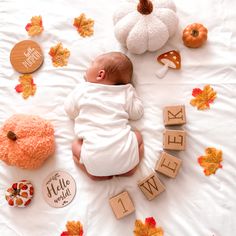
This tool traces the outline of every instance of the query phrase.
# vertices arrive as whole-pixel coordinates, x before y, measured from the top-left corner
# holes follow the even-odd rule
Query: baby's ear
[[[105,74],[106,74],[105,70],[100,70],[98,73],[97,78],[96,76],[96,80],[98,80],[99,81],[104,79],[105,78]]]

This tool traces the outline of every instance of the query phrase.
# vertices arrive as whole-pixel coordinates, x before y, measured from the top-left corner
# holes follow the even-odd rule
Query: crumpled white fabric
[[[216,0],[202,1],[175,0],[180,23],[175,36],[159,51],[138,56],[127,53],[134,65],[134,84],[144,103],[144,116],[141,121],[133,122],[131,126],[140,130],[144,139],[145,156],[136,174],[132,177],[114,178],[108,181],[94,182],[82,173],[73,162],[70,145],[74,137],[73,124],[66,115],[63,108],[65,97],[76,85],[89,64],[97,55],[113,50],[120,50],[126,52],[115,39],[112,19],[114,11],[121,2],[116,0],[76,0],[46,1],[26,0],[22,1],[12,0],[1,0],[0,8],[0,125],[12,114],[19,113],[36,114],[50,120],[55,127],[55,131],[57,147],[55,155],[44,164],[40,169],[33,171],[22,170],[0,163],[0,185],[4,190],[14,182],[23,178],[31,180],[35,187],[35,195],[30,206],[24,209],[11,208],[5,203],[4,196],[0,200],[0,232],[8,227],[21,236],[58,236],[63,231],[68,220],[80,220],[84,226],[85,236],[121,236],[129,236],[133,234],[134,222],[137,218],[143,220],[151,215],[157,220],[157,224],[163,228],[166,236],[230,236],[236,232],[235,212],[236,178],[235,166],[236,120],[236,65],[235,61],[236,41],[235,14],[236,6],[234,1],[228,0],[220,1]],[[154,200],[149,202],[138,188],[137,181],[148,175],[153,169],[162,149],[162,133],[164,129],[162,114],[163,106],[177,104],[186,104],[187,124],[182,127],[187,133],[187,146],[185,151],[173,153],[184,162],[175,180],[158,175],[167,190]],[[24,28],[32,16],[42,14],[45,29],[41,36],[31,37],[42,46],[45,57],[44,65],[33,75],[37,88],[35,96],[25,100],[14,89],[18,81],[19,74],[12,69],[9,60],[10,50],[18,41],[29,38]],[[44,201],[42,193],[42,182],[51,172],[60,169],[67,171],[76,179],[77,193],[71,204],[64,208],[58,209],[52,208]],[[208,42],[200,49],[186,49],[181,40],[181,33],[185,26],[195,22],[203,23],[209,30]],[[215,175],[206,177],[197,162],[197,157],[203,155],[205,148],[212,146],[223,151],[223,169],[218,170]],[[128,190],[136,209],[135,213],[121,220],[116,220],[108,202],[109,198],[124,190]],[[163,67],[155,61],[158,54],[177,48],[182,55],[182,67],[180,71],[169,70],[162,80],[156,78],[155,71]],[[192,88],[202,88],[206,84],[210,84],[217,92],[217,97],[209,111],[199,111],[190,105]],[[68,67],[54,68],[48,55],[49,48],[60,42],[71,51]],[[93,37],[81,38],[73,26],[73,19],[83,12],[95,21]],[[5,236],[12,236],[11,231],[6,231]]]

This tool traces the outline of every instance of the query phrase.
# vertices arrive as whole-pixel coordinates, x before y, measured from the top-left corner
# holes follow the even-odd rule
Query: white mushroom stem
[[[170,65],[166,64],[159,70],[155,72],[157,73],[155,73],[157,77],[162,78],[165,76],[168,70],[169,66]]]

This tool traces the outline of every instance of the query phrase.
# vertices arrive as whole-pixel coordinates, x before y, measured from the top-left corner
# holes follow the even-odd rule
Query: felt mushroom
[[[164,65],[164,67],[158,71],[157,70],[156,74],[159,78],[163,78],[167,72],[168,68],[175,69],[175,70],[179,70],[181,67],[181,57],[178,51],[173,50],[164,53],[158,56],[157,61],[163,65]]]

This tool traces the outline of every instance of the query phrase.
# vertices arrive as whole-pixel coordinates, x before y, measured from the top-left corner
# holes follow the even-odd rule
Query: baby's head
[[[127,84],[131,82],[131,80],[133,72],[133,67],[132,63],[128,57],[124,54],[120,52],[110,52],[101,55],[95,58],[90,67],[87,69],[85,77],[86,81],[94,83],[97,83],[111,85],[118,85]]]

